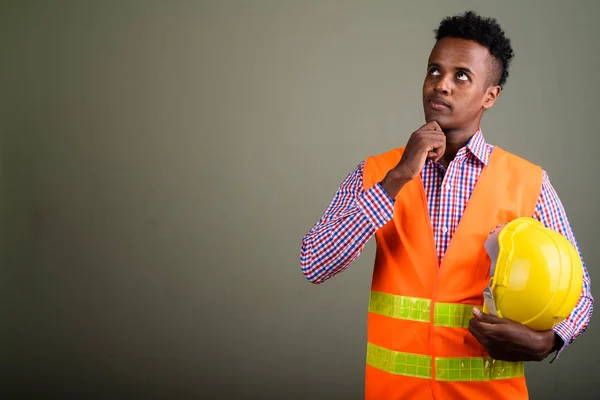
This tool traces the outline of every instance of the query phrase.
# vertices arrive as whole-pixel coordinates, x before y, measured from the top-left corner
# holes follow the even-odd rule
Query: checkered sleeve
[[[591,285],[590,278],[579,247],[571,227],[564,208],[557,193],[551,184],[547,174],[544,170],[541,193],[536,206],[534,217],[548,227],[560,233],[568,239],[576,248],[582,260],[583,266],[583,287],[577,304],[569,316],[554,328],[554,332],[563,340],[564,344],[559,350],[555,358],[559,356],[565,348],[587,329],[593,312],[593,306],[594,300],[591,294]]]
[[[302,241],[300,260],[302,273],[311,283],[322,283],[348,268],[361,253],[365,245],[378,229],[392,219],[394,203],[379,183],[367,190],[363,187],[363,168],[366,161],[362,161],[345,179],[339,187],[324,214],[320,219],[305,236]]]

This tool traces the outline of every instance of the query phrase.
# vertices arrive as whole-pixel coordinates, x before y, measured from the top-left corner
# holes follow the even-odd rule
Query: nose
[[[444,75],[440,77],[436,83],[435,87],[435,91],[442,94],[447,95],[450,93],[450,80],[449,82],[450,77],[448,75]]]

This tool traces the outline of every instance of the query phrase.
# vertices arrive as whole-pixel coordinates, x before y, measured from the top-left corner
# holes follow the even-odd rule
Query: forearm
[[[327,280],[348,268],[361,253],[365,245],[378,229],[387,223],[393,217],[393,203],[381,185],[376,185],[365,192],[362,186],[362,163],[354,173],[349,176],[340,187],[324,215],[302,240],[301,255],[300,261],[303,274],[311,283],[321,283]]]
[[[561,338],[563,343],[557,349],[558,351],[557,356],[561,354],[564,349],[583,333],[587,330],[593,311],[594,300],[590,292],[589,279],[587,275],[587,270],[584,273],[584,285],[582,293],[576,306],[566,319],[554,327],[553,331]]]
[[[391,198],[395,198],[398,193],[402,188],[410,179],[408,178],[395,168],[389,171],[381,182],[381,185],[387,194]]]
[[[564,208],[557,193],[551,184],[547,174],[544,172],[540,197],[533,217],[537,219],[547,227],[552,229],[560,233],[571,242],[577,251],[583,266],[583,284],[580,296],[578,302],[566,319],[553,328],[553,332],[560,337],[557,346],[558,351],[557,356],[580,335],[587,329],[593,312],[593,306],[594,300],[591,294],[591,281],[579,246],[571,227]]]
[[[346,216],[331,223],[320,225],[303,238],[301,252],[301,267],[304,275],[311,283],[321,283],[331,278],[344,270],[351,265],[353,261],[359,257],[365,245],[375,232],[375,228],[357,207]]]

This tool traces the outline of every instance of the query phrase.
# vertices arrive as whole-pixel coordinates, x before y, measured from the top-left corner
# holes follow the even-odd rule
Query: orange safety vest
[[[375,233],[377,245],[368,316],[368,336],[365,381],[365,399],[409,399],[413,400],[432,399],[451,400],[455,399],[518,400],[528,398],[523,364],[491,359],[483,347],[468,331],[473,306],[483,306],[483,291],[489,282],[490,260],[484,248],[484,241],[495,226],[522,216],[532,216],[540,193],[542,178],[542,169],[495,146],[486,165],[483,169],[460,222],[440,264],[437,254],[423,184],[419,177],[404,186],[395,198],[393,219]],[[364,186],[367,190],[383,179],[387,172],[397,165],[403,152],[403,147],[377,156],[368,157],[364,167]]]

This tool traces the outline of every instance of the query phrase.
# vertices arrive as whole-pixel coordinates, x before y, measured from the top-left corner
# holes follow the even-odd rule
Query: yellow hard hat
[[[523,216],[493,230],[484,244],[491,260],[490,278],[489,286],[484,290],[484,312],[523,324],[536,331],[549,330],[568,316],[576,305],[582,289],[583,281],[583,265],[578,253],[574,246],[561,234],[544,226],[537,220]]]

